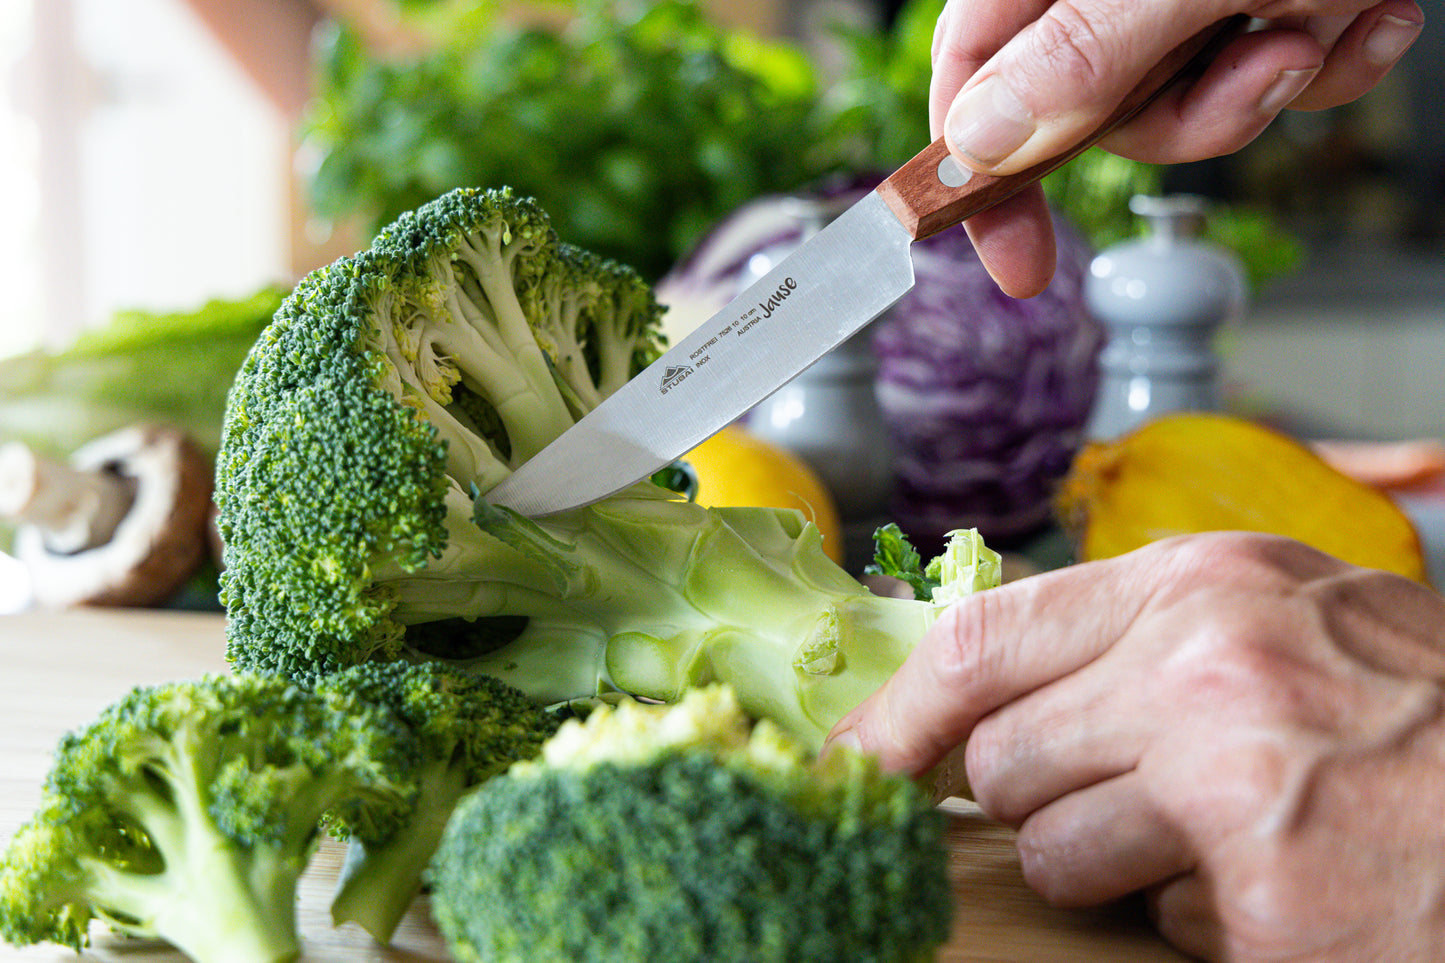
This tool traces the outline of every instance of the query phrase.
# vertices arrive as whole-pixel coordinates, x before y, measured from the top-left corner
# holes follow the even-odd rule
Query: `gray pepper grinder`
[[[1159,197],[1135,196],[1129,209],[1149,223],[1149,233],[1143,238],[1122,242],[1103,251],[1092,262],[1084,291],[1087,308],[1107,329],[1107,341],[1099,357],[1100,381],[1086,432],[1090,439],[1112,439],[1155,417],[1175,411],[1216,410],[1220,405],[1218,378],[1219,364],[1215,341],[1219,327],[1242,316],[1248,297],[1242,267],[1230,252],[1201,238],[1207,206],[1201,197],[1183,194]]]

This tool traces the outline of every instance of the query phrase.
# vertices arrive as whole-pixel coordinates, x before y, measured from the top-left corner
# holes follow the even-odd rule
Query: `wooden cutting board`
[[[66,731],[83,725],[132,686],[187,678],[224,669],[222,617],[195,613],[87,610],[63,613],[0,616],[0,848],[34,810],[56,740]],[[948,805],[950,870],[957,905],[952,939],[939,954],[939,963],[1177,963],[1184,959],[1155,935],[1134,906],[1093,912],[1050,909],[1023,884],[1010,833],[961,802]],[[356,927],[332,928],[328,914],[328,899],[343,849],[330,840],[323,845],[300,885],[299,918],[308,961],[319,963],[449,963],[450,958],[427,913],[425,898],[414,903],[391,948],[379,948]],[[96,942],[84,958],[129,963],[183,963],[183,957],[168,948],[114,937],[97,926],[92,931]],[[71,950],[50,945],[17,949],[0,944],[0,963],[76,961]]]

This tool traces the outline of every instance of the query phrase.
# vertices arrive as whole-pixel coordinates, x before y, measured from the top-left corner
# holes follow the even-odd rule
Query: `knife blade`
[[[973,172],[954,162],[941,138],[928,146],[614,393],[482,497],[492,504],[537,517],[591,504],[653,474],[745,413],[900,300],[914,285],[910,246],[997,204],[1044,177],[1138,113],[1172,85],[1203,70],[1220,47],[1248,24],[1249,18],[1241,15],[1216,23],[1175,49],[1150,71],[1103,124],[1063,154],[1013,175],[993,176]]]

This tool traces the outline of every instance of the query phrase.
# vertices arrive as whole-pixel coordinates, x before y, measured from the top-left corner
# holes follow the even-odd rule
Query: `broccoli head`
[[[947,938],[952,911],[940,815],[910,779],[883,773],[873,759],[845,749],[820,758],[765,720],[753,726],[726,686],[691,691],[676,706],[660,707],[628,702],[594,711],[584,722],[567,722],[533,763],[520,763],[464,800],[448,828],[431,870],[433,916],[457,959],[465,963],[541,963],[579,960],[626,963],[662,954],[674,961],[748,960],[752,963],[922,963]]]
[[[618,386],[656,352],[660,310],[637,274],[558,241],[541,209],[507,191],[457,190],[403,217],[380,234],[368,250],[312,273],[302,280],[253,347],[230,393],[217,468],[217,500],[227,559],[221,594],[231,620],[230,651],[236,664],[304,677],[403,652],[405,625],[504,609],[512,586],[497,548],[469,523],[473,488],[488,489]]]
[[[545,705],[617,691],[664,702],[711,681],[731,684],[748,713],[773,720],[812,745],[895,670],[941,609],[938,602],[877,597],[825,555],[818,530],[800,512],[765,508],[706,508],[645,481],[593,505],[535,520],[486,503],[486,492],[629,378],[657,352],[659,308],[637,273],[559,242],[537,206],[506,191],[458,190],[403,216],[362,252],[303,278],[249,355],[230,394],[215,492],[225,553],[222,595],[228,614],[228,654],[235,666],[310,680],[368,661],[443,661],[465,672],[496,677]],[[970,534],[949,553],[986,553]]]
[[[389,941],[409,905],[422,888],[422,875],[437,846],[448,818],[464,794],[520,760],[533,758],[558,726],[559,716],[536,704],[519,691],[489,677],[463,675],[436,663],[363,663],[322,679],[317,690],[343,699],[354,696],[367,705],[382,707],[415,736],[417,748],[412,758],[415,790],[398,800],[365,795],[342,803],[330,816],[332,832],[351,841],[331,907],[334,923],[355,922],[382,943]]]
[[[323,814],[343,801],[361,798],[398,807],[413,789],[401,778],[411,765],[412,737],[386,713],[349,696],[320,694],[280,678],[249,675],[211,677],[137,689],[102,712],[91,725],[62,739],[36,815],[15,835],[0,867],[0,936],[19,946],[48,940],[81,949],[93,919],[123,933],[165,940],[199,963],[277,963],[299,954],[295,915],[296,884],[313,851]]]

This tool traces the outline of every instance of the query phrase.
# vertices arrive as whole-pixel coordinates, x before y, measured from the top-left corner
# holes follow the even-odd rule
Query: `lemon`
[[[817,526],[823,537],[824,551],[835,561],[842,565],[844,548],[840,522],[833,498],[815,472],[797,456],[756,436],[737,426],[728,426],[683,457],[694,467],[698,479],[697,502],[705,507],[773,507],[799,510]]]

